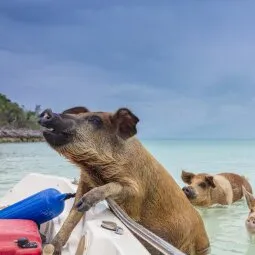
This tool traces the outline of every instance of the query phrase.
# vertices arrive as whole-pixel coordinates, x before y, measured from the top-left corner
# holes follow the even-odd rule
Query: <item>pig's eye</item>
[[[94,115],[93,115],[91,116],[90,116],[87,118],[88,122],[89,122],[95,126],[95,127],[100,128],[102,127],[103,123],[102,119],[98,116]]]
[[[206,188],[206,183],[205,182],[201,182],[200,184],[199,182],[199,186],[204,189]]]

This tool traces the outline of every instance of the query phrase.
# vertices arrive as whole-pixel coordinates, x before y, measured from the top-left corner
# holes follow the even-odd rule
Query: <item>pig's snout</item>
[[[187,197],[187,198],[192,199],[196,197],[195,193],[192,187],[183,187],[182,189]]]
[[[255,233],[255,218],[249,218],[246,220],[246,224],[247,230],[251,233]]]
[[[38,123],[42,126],[55,132],[56,133],[65,132],[63,131],[69,130],[69,131],[73,128],[75,123],[74,122],[70,117],[68,118],[62,115],[55,113],[53,113],[51,109],[47,109],[40,114]]]
[[[55,124],[56,120],[60,119],[58,115],[54,113],[53,113],[51,109],[47,109],[40,114],[38,123],[42,126],[46,127],[47,128],[53,128],[54,124]]]

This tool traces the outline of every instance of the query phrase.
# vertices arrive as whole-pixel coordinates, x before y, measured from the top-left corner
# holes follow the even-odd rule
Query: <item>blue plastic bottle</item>
[[[37,193],[24,199],[24,200],[18,202],[1,210],[0,211],[0,219],[24,219],[31,220],[35,221],[38,225],[48,221],[56,217],[62,213],[64,209],[65,200],[75,196],[75,194],[65,193],[60,193],[57,189],[50,188]]]

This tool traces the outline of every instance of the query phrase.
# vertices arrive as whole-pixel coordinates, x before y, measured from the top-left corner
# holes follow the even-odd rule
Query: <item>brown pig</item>
[[[237,174],[231,173],[223,173],[212,175],[206,173],[202,173],[196,174],[184,171],[182,171],[181,177],[184,183],[189,185],[182,188],[184,192],[187,197],[193,205],[207,207],[216,204],[229,205],[239,200],[243,197],[242,185],[252,194],[252,188],[248,181],[244,177]]]
[[[246,227],[249,233],[254,234],[255,234],[255,200],[254,196],[243,187],[243,193],[244,193],[247,204],[250,211],[245,223],[246,225]]]
[[[187,254],[192,255],[204,255],[209,253],[209,240],[201,216],[191,204],[179,186],[166,170],[144,147],[135,136],[137,132],[136,126],[139,120],[129,109],[121,108],[114,113],[102,112],[91,112],[83,107],[76,107],[67,110],[60,114],[56,114],[48,109],[41,114],[39,123],[47,129],[42,133],[50,146],[80,168],[80,179],[77,190],[74,206],[62,227],[52,242],[56,250],[55,254],[60,254],[61,247],[65,245],[74,228],[80,220],[85,212],[98,202],[110,197],[114,199],[129,216],[145,227]],[[161,254],[156,250],[147,244],[147,249],[153,254]]]

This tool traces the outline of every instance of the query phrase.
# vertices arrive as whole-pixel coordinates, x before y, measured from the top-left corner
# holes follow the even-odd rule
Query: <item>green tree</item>
[[[34,111],[26,110],[24,106],[19,106],[17,103],[13,102],[9,99],[3,94],[0,93],[0,127],[24,128],[35,129],[39,129],[39,126],[37,122],[37,117],[41,109],[40,105],[36,105],[35,109]]]

